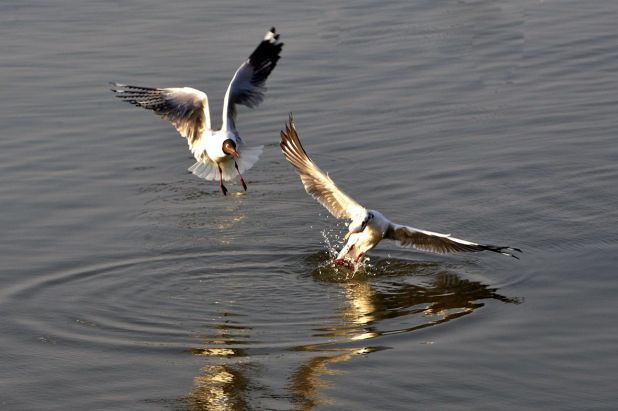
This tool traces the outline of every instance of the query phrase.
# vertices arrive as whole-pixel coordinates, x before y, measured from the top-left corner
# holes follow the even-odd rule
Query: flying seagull
[[[345,236],[347,242],[336,258],[336,263],[348,265],[353,265],[360,262],[368,251],[372,249],[383,239],[395,240],[401,247],[412,247],[420,250],[443,254],[454,252],[470,252],[491,251],[516,258],[519,258],[511,252],[523,252],[518,248],[480,244],[452,237],[448,234],[443,234],[419,229],[408,226],[396,224],[390,221],[380,212],[363,207],[338,188],[334,181],[317,166],[308,156],[299,139],[291,114],[285,131],[281,130],[281,141],[280,146],[287,160],[292,164],[299,174],[306,192],[322,204],[335,218],[351,220],[349,230]]]
[[[189,170],[194,174],[207,180],[219,179],[221,192],[226,196],[227,190],[223,183],[234,178],[237,173],[244,190],[248,190],[242,174],[252,167],[262,153],[263,146],[246,147],[236,128],[236,105],[244,105],[251,108],[258,106],[264,98],[266,80],[279,61],[283,43],[279,42],[279,35],[273,26],[249,57],[236,71],[228,87],[224,98],[221,129],[216,131],[211,129],[210,113],[207,94],[191,87],[154,88],[112,83],[117,97],[136,106],[151,110],[173,124],[182,137],[186,137],[190,149],[197,161]]]

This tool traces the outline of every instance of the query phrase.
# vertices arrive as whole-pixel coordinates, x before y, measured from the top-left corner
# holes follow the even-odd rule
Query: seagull
[[[373,248],[383,239],[395,240],[401,247],[411,247],[420,250],[443,254],[454,252],[470,252],[491,251],[516,258],[513,252],[522,252],[519,248],[481,244],[452,237],[448,234],[433,232],[391,222],[379,211],[368,209],[362,206],[337,187],[333,180],[318,167],[309,157],[300,142],[292,115],[289,121],[281,132],[281,141],[280,146],[284,155],[297,171],[307,193],[319,202],[336,218],[351,220],[347,233],[344,238],[347,242],[336,258],[335,263],[352,267],[362,261],[366,253]]]
[[[273,26],[247,60],[242,63],[235,73],[227,89],[224,99],[222,114],[222,126],[220,130],[212,130],[211,125],[208,98],[204,92],[190,87],[154,88],[115,83],[111,83],[114,88],[111,89],[119,99],[134,105],[153,111],[173,124],[183,138],[187,139],[189,147],[197,162],[187,169],[197,176],[209,180],[219,179],[221,192],[226,195],[228,190],[222,182],[232,180],[237,172],[243,188],[246,192],[247,187],[242,174],[253,166],[261,154],[264,146],[246,147],[236,128],[236,105],[242,105],[253,108],[259,105],[264,97],[266,80],[275,67],[279,59],[283,44],[278,41],[280,36]]]

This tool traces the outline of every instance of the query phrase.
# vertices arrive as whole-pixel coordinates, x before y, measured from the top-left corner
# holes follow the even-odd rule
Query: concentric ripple
[[[467,315],[484,306],[484,300],[494,300],[506,303],[519,303],[518,299],[499,294],[496,289],[460,276],[455,268],[447,268],[434,262],[415,262],[392,259],[374,258],[367,268],[354,273],[332,266],[329,252],[323,251],[308,256],[284,261],[283,271],[288,274],[280,279],[300,277],[301,281],[294,281],[295,288],[281,288],[273,291],[264,312],[250,314],[261,319],[251,321],[252,327],[242,327],[238,318],[217,327],[219,339],[205,338],[203,346],[192,349],[192,353],[209,358],[194,382],[194,388],[186,400],[192,409],[224,409],[231,404],[241,409],[248,404],[260,404],[267,408],[272,406],[272,397],[278,397],[282,408],[291,402],[309,408],[327,401],[321,389],[327,384],[325,378],[339,373],[336,364],[388,348],[388,339],[390,335],[414,332],[448,322]],[[273,393],[263,390],[262,380],[287,380],[288,384]],[[266,398],[255,398],[256,392],[262,393]],[[427,343],[421,335],[417,342]],[[295,301],[294,307],[289,307],[289,301]],[[274,306],[276,311],[268,313]]]
[[[20,310],[21,315],[10,315],[12,335],[49,344],[52,350],[75,346],[94,357],[103,352],[123,352],[128,358],[156,354],[156,358],[170,361],[190,355],[203,359],[203,366],[183,404],[215,410],[220,403],[256,401],[252,393],[263,391],[262,381],[270,375],[281,374],[275,379],[289,382],[286,387],[270,387],[276,392],[285,391],[285,402],[309,402],[323,383],[322,378],[333,373],[332,365],[387,348],[389,335],[413,332],[448,322],[472,313],[488,300],[517,303],[517,299],[501,295],[494,288],[465,278],[465,272],[434,262],[415,262],[374,257],[365,269],[352,273],[331,266],[329,252],[322,251],[304,256],[281,251],[221,251],[211,252],[178,250],[155,256],[116,256],[105,261],[47,272],[6,289],[0,295],[0,303],[5,312]]]
[[[195,336],[211,329],[219,321],[229,321],[229,317],[243,316],[244,302],[254,299],[253,292],[245,287],[249,271],[247,264],[236,261],[251,261],[250,252],[241,255],[219,251],[215,254],[201,252],[142,257],[119,258],[115,261],[81,266],[56,272],[49,272],[23,282],[3,291],[0,301],[5,310],[18,310],[24,315],[11,317],[14,326],[21,329],[21,334],[35,335],[43,340],[70,343],[84,343],[117,347],[161,347],[186,349]],[[251,262],[251,269],[260,269],[260,263]],[[268,264],[262,264],[264,270],[271,279],[273,274],[268,274]],[[275,261],[282,257],[274,254],[270,260]]]

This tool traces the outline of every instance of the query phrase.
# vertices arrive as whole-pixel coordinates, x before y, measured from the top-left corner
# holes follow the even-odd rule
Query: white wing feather
[[[385,238],[397,241],[400,246],[405,247],[412,247],[419,250],[428,251],[440,254],[445,254],[455,252],[469,252],[492,251],[517,258],[519,258],[511,253],[514,251],[521,252],[521,249],[505,246],[499,246],[479,244],[457,238],[451,237],[450,234],[444,234],[433,232],[396,224],[391,224],[383,237]]]

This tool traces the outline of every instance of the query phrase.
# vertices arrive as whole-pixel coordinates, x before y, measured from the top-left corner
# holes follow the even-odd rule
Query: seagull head
[[[370,224],[374,217],[373,213],[369,211],[364,213],[353,219],[349,226],[348,233],[344,236],[346,241],[350,235],[363,232],[367,226]]]
[[[231,156],[235,159],[239,157],[239,153],[236,150],[236,144],[233,140],[229,139],[226,139],[223,143],[222,147],[222,151],[226,154]]]

